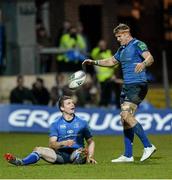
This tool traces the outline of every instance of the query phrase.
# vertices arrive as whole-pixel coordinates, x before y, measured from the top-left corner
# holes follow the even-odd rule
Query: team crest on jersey
[[[138,46],[142,51],[147,50],[147,46],[144,42],[140,42],[139,41]]]
[[[61,124],[63,125],[60,125],[60,129],[66,129],[66,125],[65,124]]]

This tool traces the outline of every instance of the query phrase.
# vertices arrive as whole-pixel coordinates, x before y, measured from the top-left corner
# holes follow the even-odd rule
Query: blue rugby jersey
[[[75,144],[73,146],[69,147],[62,147],[65,148],[76,148],[84,147],[84,139],[86,139],[86,140],[92,137],[92,135],[90,131],[90,129],[87,122],[83,120],[76,116],[70,121],[66,121],[62,115],[60,118],[59,118],[53,123],[52,124],[50,128],[50,133],[49,135],[50,137],[55,136],[57,137],[57,141],[72,140],[76,141],[75,142]]]
[[[136,64],[141,62],[145,59],[140,55],[145,51],[148,51],[147,45],[143,42],[134,38],[126,45],[120,46],[120,47],[114,56],[115,59],[120,62],[122,69],[123,74],[124,84],[130,84],[134,83],[147,82],[147,79],[145,70],[139,73],[135,73],[135,70]]]

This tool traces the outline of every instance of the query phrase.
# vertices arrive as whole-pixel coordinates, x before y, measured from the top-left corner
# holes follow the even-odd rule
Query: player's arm
[[[88,163],[97,164],[96,159],[95,161],[94,157],[95,143],[93,139],[92,138],[88,138],[90,139],[87,139],[88,149],[87,161]]]
[[[154,59],[150,52],[148,51],[146,51],[142,53],[142,58],[143,56],[144,60],[142,63],[138,63],[135,68],[135,72],[137,73],[141,72],[147,67],[152,65],[154,61]]]
[[[72,140],[61,141],[59,142],[57,141],[57,137],[55,136],[53,136],[49,138],[49,147],[55,150],[59,150],[57,149],[61,148],[65,146],[67,146],[71,147],[75,142]]]
[[[85,65],[83,64],[94,65],[105,67],[109,67],[114,66],[119,63],[118,62],[112,55],[112,57],[104,59],[96,60],[88,59],[84,60],[82,64]]]
[[[143,52],[142,56],[145,60],[142,62],[145,66],[146,67],[151,66],[153,64],[154,60],[153,56],[151,54],[148,50],[147,52]]]

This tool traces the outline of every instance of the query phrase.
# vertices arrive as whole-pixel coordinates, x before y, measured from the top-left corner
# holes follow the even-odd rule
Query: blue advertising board
[[[53,107],[42,106],[22,105],[16,105],[0,104],[0,132],[27,132],[44,133],[48,133],[49,128],[52,122],[53,122],[62,114],[57,108]],[[102,135],[118,134],[122,134],[123,129],[121,124],[120,117],[120,111],[111,109],[91,108],[77,108],[76,115],[82,118],[89,123],[89,125],[92,130],[93,134]],[[138,111],[135,116],[137,120],[141,123],[146,132],[150,134],[167,134],[172,133],[172,110],[170,109],[158,110],[160,109],[150,109],[146,111]]]

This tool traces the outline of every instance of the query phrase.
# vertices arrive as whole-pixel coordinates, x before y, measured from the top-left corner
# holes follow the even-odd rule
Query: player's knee
[[[122,111],[120,114],[122,122],[127,121],[129,117],[129,112],[127,111]]]
[[[41,152],[42,147],[36,147],[32,150],[40,154]]]

